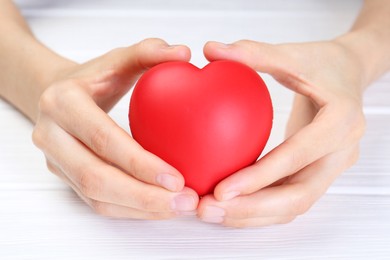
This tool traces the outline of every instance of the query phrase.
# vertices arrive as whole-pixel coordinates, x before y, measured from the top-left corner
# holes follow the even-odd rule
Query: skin
[[[148,39],[129,47],[115,49],[104,55],[83,64],[78,64],[57,55],[38,42],[33,36],[16,8],[11,1],[0,1],[0,34],[9,36],[0,41],[0,67],[1,97],[7,100],[34,122],[33,141],[44,152],[49,170],[62,179],[96,212],[106,216],[122,218],[157,219],[171,218],[180,214],[192,214],[198,204],[198,195],[191,189],[184,187],[184,179],[179,172],[156,156],[146,151],[106,114],[129,89],[142,72],[159,63],[174,60],[189,61],[191,52],[186,46],[170,46],[161,39]]]
[[[67,183],[93,210],[102,215],[120,218],[162,219],[191,214],[197,209],[198,216],[203,221],[235,227],[262,226],[290,222],[297,216],[307,211],[341,173],[357,161],[359,148],[359,141],[364,132],[365,122],[362,106],[363,91],[367,86],[390,68],[390,3],[386,0],[367,0],[352,29],[344,35],[330,41],[275,45],[245,40],[226,45],[221,43],[209,42],[204,46],[204,54],[210,60],[229,59],[242,62],[261,72],[268,73],[285,86],[296,92],[294,101],[286,131],[286,140],[252,166],[243,169],[222,181],[216,188],[214,194],[203,197],[200,201],[194,191],[184,186],[184,179],[177,170],[141,147],[106,114],[129,89],[142,72],[161,62],[176,60],[189,61],[190,50],[184,46],[170,46],[161,39],[148,39],[129,47],[119,48],[83,64],[78,64],[54,53],[36,40],[20,14],[10,0],[1,0],[0,5],[0,35],[8,35],[0,40],[0,95],[35,123],[32,140],[45,154],[48,168]]]
[[[270,74],[284,86],[296,92],[295,98],[286,131],[286,140],[254,164],[235,173],[218,184],[213,194],[202,198],[198,207],[199,216],[204,222],[220,223],[226,226],[239,227],[262,226],[291,222],[298,216],[307,212],[314,203],[325,193],[327,189],[338,176],[357,161],[359,153],[359,142],[365,130],[365,119],[362,110],[362,101],[364,89],[373,81],[390,69],[390,2],[385,0],[367,0],[364,5],[361,13],[350,32],[330,41],[274,45],[246,40],[227,45],[215,42],[206,43],[204,53],[208,60],[230,59],[245,63],[258,71]]]

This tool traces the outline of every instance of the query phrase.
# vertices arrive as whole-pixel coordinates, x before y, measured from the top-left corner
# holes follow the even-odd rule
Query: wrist
[[[333,42],[343,47],[346,52],[351,56],[360,73],[362,90],[368,87],[368,85],[385,73],[390,67],[390,55],[387,44],[385,39],[384,39],[374,31],[370,30],[355,30],[340,36],[333,40]]]
[[[0,1],[0,34],[5,36],[0,42],[0,97],[6,100],[33,121],[37,118],[38,102],[43,91],[65,70],[70,67],[76,64],[56,54],[37,41],[23,18],[19,11],[11,1]]]
[[[41,66],[37,71],[35,81],[37,91],[36,94],[37,98],[37,102],[44,91],[51,85],[57,81],[63,80],[72,70],[80,64],[78,64],[55,53],[48,49],[45,49],[46,55],[44,61],[39,64],[44,66]]]
[[[78,65],[72,61],[58,55],[34,39],[30,39],[25,39],[30,41],[28,45],[29,46],[28,53],[20,53],[19,57],[13,66],[19,66],[19,73],[24,77],[16,77],[8,82],[12,83],[12,88],[9,89],[7,99],[24,114],[35,123],[38,115],[38,104],[42,94],[50,85],[64,77],[70,69]],[[20,57],[26,57],[22,63]]]

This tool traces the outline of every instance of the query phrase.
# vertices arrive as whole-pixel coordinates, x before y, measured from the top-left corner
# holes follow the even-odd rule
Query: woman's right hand
[[[184,46],[170,46],[160,39],[148,39],[129,47],[116,49],[102,56],[81,65],[76,65],[53,82],[43,93],[40,99],[37,119],[33,134],[33,142],[45,153],[48,169],[66,182],[89,206],[102,215],[121,218],[154,219],[162,219],[174,217],[178,214],[187,214],[197,208],[198,198],[196,192],[184,186],[183,176],[174,168],[156,156],[145,150],[106,114],[130,88],[143,71],[161,62],[176,60],[188,61],[190,57],[190,50]]]

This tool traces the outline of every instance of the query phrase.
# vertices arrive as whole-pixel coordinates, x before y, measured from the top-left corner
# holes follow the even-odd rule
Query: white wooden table
[[[390,74],[375,82],[367,92],[365,104],[368,125],[367,132],[361,143],[361,159],[356,165],[341,176],[318,203],[306,214],[290,224],[265,228],[231,229],[200,222],[194,217],[184,217],[167,221],[144,221],[108,219],[95,214],[64,184],[47,171],[42,153],[33,146],[30,138],[33,126],[11,106],[0,99],[0,259],[332,259],[390,259],[390,133]],[[349,28],[363,1],[314,0],[278,1],[255,0],[249,1],[220,0],[182,1],[135,1],[117,0],[113,1],[91,0],[79,1],[19,0],[22,10],[37,37],[56,51],[77,61],[84,61],[116,47],[129,45],[146,37],[161,37],[171,43],[183,43],[191,46],[193,57],[192,62],[199,67],[205,65],[206,61],[202,55],[202,46],[208,39],[229,42],[244,38],[269,42],[306,41],[326,39],[336,36]],[[275,124],[267,150],[281,142],[291,100],[292,94],[269,77],[264,77],[270,88],[275,108]],[[129,96],[126,96],[110,114],[127,131],[127,109]]]

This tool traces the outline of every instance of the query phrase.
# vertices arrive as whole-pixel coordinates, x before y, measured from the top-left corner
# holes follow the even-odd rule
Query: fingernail
[[[229,191],[231,192],[227,192],[222,195],[222,200],[225,201],[230,200],[238,196],[241,193],[238,191]]]
[[[214,206],[206,206],[204,210],[201,217],[202,221],[212,223],[222,223],[224,219],[224,217],[226,213],[224,209]]]
[[[191,211],[195,210],[196,207],[195,202],[195,198],[194,200],[193,196],[184,194],[179,194],[172,200],[171,205],[171,209],[175,211]]]
[[[165,47],[167,48],[165,49],[173,49],[182,45],[169,45]]]
[[[222,48],[228,48],[232,45],[228,44],[227,44],[219,42],[213,42],[214,47],[220,48],[224,49]]]
[[[163,187],[171,191],[177,191],[178,189],[178,179],[174,176],[170,174],[159,174],[156,178],[156,182],[162,186]]]

